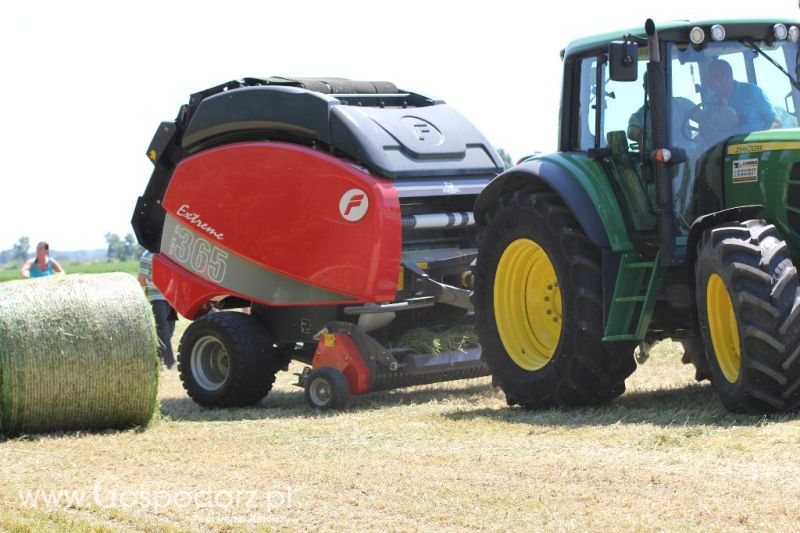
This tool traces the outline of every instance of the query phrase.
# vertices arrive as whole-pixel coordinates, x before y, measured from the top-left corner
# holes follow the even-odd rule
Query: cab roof
[[[696,26],[702,27],[708,35],[711,25],[720,24],[726,29],[726,39],[736,39],[746,37],[760,40],[771,37],[772,26],[777,23],[783,23],[788,27],[792,25],[800,26],[800,21],[788,19],[718,19],[714,20],[679,20],[663,22],[656,22],[656,29],[661,40],[684,42],[689,42],[689,31]],[[625,35],[633,35],[642,38],[646,37],[643,19],[641,26],[609,32],[581,38],[570,42],[560,54],[564,59],[606,46],[609,42],[621,40]]]

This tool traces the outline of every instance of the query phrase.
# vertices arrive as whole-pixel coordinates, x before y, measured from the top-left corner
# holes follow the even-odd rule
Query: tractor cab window
[[[655,191],[647,169],[643,164],[642,152],[646,143],[649,114],[645,101],[644,74],[646,70],[646,49],[639,49],[638,82],[611,81],[608,66],[603,55],[584,58],[581,62],[580,71],[578,149],[587,153],[591,150],[600,155],[603,167],[615,184],[615,189],[621,197],[620,205],[634,228],[639,231],[651,231],[655,226]]]
[[[669,60],[671,107],[670,135],[671,145],[684,148],[688,160],[674,169],[675,210],[679,229],[685,234],[695,218],[722,206],[721,162],[725,145],[732,136],[770,129],[797,127],[800,93],[793,86],[797,56],[797,45],[788,41],[778,41],[774,43],[742,41],[708,42],[702,49],[686,44],[667,43],[667,56]]]
[[[636,130],[630,130],[631,124],[643,124],[647,118],[644,103],[644,88],[643,83],[646,66],[644,55],[640,53],[639,82],[623,82],[611,80],[606,62],[598,62],[598,57],[589,57],[582,60],[580,75],[580,116],[578,148],[583,152],[595,148],[605,148],[614,145],[625,151],[639,151],[640,134],[628,135]],[[600,135],[597,136],[598,120]],[[598,81],[598,67],[600,74]]]
[[[598,103],[597,100],[597,57],[589,57],[582,60],[580,64],[580,80],[579,103],[578,107],[579,111],[578,139],[577,146],[579,150],[586,152],[595,147],[596,113]]]
[[[673,144],[697,148],[706,148],[733,135],[776,128],[797,127],[797,91],[793,89],[790,77],[795,69],[789,66],[795,63],[796,45],[785,41],[771,47],[763,43],[724,42],[712,42],[700,51],[690,46],[670,45],[673,97],[691,102],[696,107],[680,129],[672,132]]]

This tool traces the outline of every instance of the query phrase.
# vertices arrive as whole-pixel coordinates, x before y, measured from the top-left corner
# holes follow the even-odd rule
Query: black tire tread
[[[252,317],[242,313],[229,311],[210,314],[195,321],[188,327],[180,342],[178,368],[184,388],[192,399],[203,407],[246,407],[255,405],[267,395],[273,386],[276,375],[283,365],[282,358],[275,356],[273,345],[266,329]],[[210,395],[200,388],[191,375],[190,360],[191,348],[189,344],[197,335],[211,331],[233,345],[226,345],[230,358],[236,358],[236,363],[232,362],[230,380],[224,387],[222,394]]]
[[[698,314],[712,370],[712,382],[719,392],[724,405],[732,411],[756,414],[800,409],[800,293],[797,269],[793,264],[788,246],[776,227],[761,220],[748,220],[706,230],[698,247],[697,280]],[[715,360],[709,333],[705,296],[705,282],[712,272],[719,274],[728,287],[736,314],[740,338],[741,358],[740,376],[735,384],[729,384],[722,375]]]
[[[603,343],[603,313],[601,252],[586,235],[574,216],[555,193],[547,191],[515,191],[500,198],[497,209],[488,214],[486,226],[480,237],[479,255],[475,266],[476,284],[474,299],[476,314],[476,327],[483,349],[484,357],[497,383],[505,392],[509,405],[519,404],[527,408],[595,405],[605,403],[621,395],[625,389],[624,381],[636,368],[633,352],[634,343]],[[561,341],[551,361],[540,371],[528,372],[512,363],[499,337],[495,320],[493,297],[494,276],[497,263],[512,234],[523,235],[532,228],[546,229],[559,250],[550,258],[559,274],[560,285],[568,288],[572,300],[568,301],[562,296],[564,319]]]
[[[340,370],[330,367],[323,367],[311,371],[306,378],[306,386],[304,389],[304,394],[306,401],[310,407],[321,411],[342,409],[346,407],[349,397],[349,386],[346,378]],[[309,388],[310,384],[317,378],[322,378],[329,382],[333,394],[330,403],[323,405],[316,405],[312,400]]]

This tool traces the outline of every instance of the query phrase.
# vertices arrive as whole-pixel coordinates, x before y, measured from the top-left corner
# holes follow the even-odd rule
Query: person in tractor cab
[[[653,151],[652,138],[652,119],[648,106],[643,105],[630,117],[626,134],[628,138],[639,144],[639,150]],[[695,110],[695,105],[690,99],[675,96],[672,100],[672,108],[670,112],[671,119],[670,123],[672,135],[679,142],[691,139],[691,132],[688,127],[691,113]],[[643,83],[645,90],[647,90],[647,75],[645,72]],[[647,133],[646,139],[644,138],[645,128]],[[647,146],[642,146],[643,140]]]
[[[760,87],[750,83],[741,82],[734,80],[732,68],[727,61],[718,58],[711,61],[707,67],[706,74],[707,79],[706,86],[709,90],[707,112],[714,106],[732,109],[736,114],[737,123],[736,127],[737,133],[744,133],[781,127],[781,122],[774,108]],[[698,120],[702,123],[702,117]]]
[[[672,99],[671,120],[671,129],[673,137],[683,140],[691,139],[691,132],[687,130],[691,112],[695,109],[695,104],[686,98],[680,97],[676,97]],[[648,152],[653,151],[651,130],[652,126],[652,119],[648,111],[648,116],[645,118],[645,106],[641,106],[630,118],[627,131],[628,138],[638,143],[641,150],[645,125],[645,121],[648,133],[645,143],[645,150]]]

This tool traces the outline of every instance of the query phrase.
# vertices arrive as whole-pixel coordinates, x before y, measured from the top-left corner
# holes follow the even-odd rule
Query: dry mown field
[[[694,384],[692,368],[681,366],[678,345],[665,341],[628,382],[628,393],[604,408],[527,412],[506,407],[502,395],[490,388],[489,379],[416,388],[355,398],[346,412],[319,415],[309,411],[290,374],[283,372],[273,393],[256,409],[203,411],[185,396],[175,372],[164,373],[161,388],[163,418],[146,431],[36,436],[0,442],[0,528],[11,530],[273,530],[340,529],[423,530],[506,529],[517,530],[641,530],[796,531],[800,525],[800,417],[786,416],[762,419],[726,413],[709,384]],[[53,506],[25,504],[20,497],[37,490],[45,492],[65,490],[85,495],[83,502]]]

